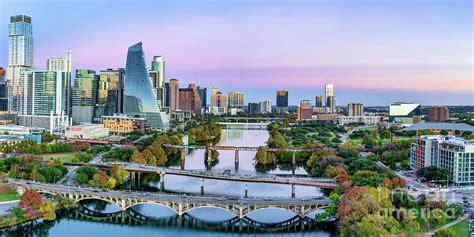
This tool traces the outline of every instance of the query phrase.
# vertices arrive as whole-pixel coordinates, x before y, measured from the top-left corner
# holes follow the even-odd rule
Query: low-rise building
[[[383,117],[377,116],[339,116],[337,119],[338,124],[340,125],[344,125],[352,123],[362,124],[369,125],[376,125],[383,121]]]
[[[97,139],[107,137],[109,134],[109,130],[106,128],[101,124],[81,124],[83,125],[78,125],[72,126],[65,130],[65,137],[68,138],[93,139]]]
[[[321,121],[330,121],[334,122],[337,121],[337,120],[340,115],[338,114],[317,114],[316,116],[316,120]]]
[[[114,134],[127,134],[132,132],[137,131],[144,133],[147,128],[149,128],[146,118],[136,117],[129,117],[125,115],[116,114],[112,116],[102,116],[103,124],[104,127]]]
[[[471,165],[474,160],[474,141],[464,140],[464,139],[452,136],[431,135],[429,136],[420,136],[415,143],[411,143],[410,156],[410,167],[417,170],[426,167],[433,166],[448,170],[449,174],[448,179],[457,186],[470,186],[474,185],[474,170]]]
[[[9,134],[22,135],[41,134],[46,130],[43,128],[30,127],[15,125],[1,125],[0,128],[0,133],[3,134],[7,135]]]

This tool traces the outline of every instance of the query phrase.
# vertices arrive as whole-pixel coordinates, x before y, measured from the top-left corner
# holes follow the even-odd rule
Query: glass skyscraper
[[[9,47],[8,70],[7,74],[8,78],[9,98],[8,100],[9,104],[9,111],[13,113],[18,113],[19,107],[18,106],[19,101],[18,97],[19,91],[20,70],[27,70],[33,67],[33,39],[31,17],[24,15],[10,16],[10,23],[8,27],[9,35]]]
[[[168,130],[168,119],[165,113],[161,112],[161,108],[158,102],[156,93],[154,90],[153,86],[146,64],[144,53],[142,47],[142,43],[140,42],[128,48],[126,67],[124,85],[123,112],[131,116],[138,116],[146,118],[151,128],[159,128],[164,130]]]
[[[120,68],[116,70],[108,69],[100,72],[98,84],[97,101],[95,109],[94,122],[102,122],[102,116],[111,116],[115,113],[122,113],[122,100],[123,80],[125,72],[124,68]]]
[[[72,115],[73,122],[77,124],[82,123],[91,123],[93,119],[94,115],[94,108],[96,104],[97,95],[97,91],[98,77],[95,71],[91,70],[83,69],[77,69],[76,72],[72,96]]]

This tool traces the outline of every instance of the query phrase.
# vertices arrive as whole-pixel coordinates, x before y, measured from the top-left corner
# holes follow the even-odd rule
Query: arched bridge
[[[104,191],[58,185],[17,182],[18,189],[33,189],[41,193],[45,193],[67,197],[77,202],[84,200],[102,200],[108,202],[117,206],[121,211],[125,211],[134,206],[142,204],[153,204],[163,206],[175,212],[181,216],[193,209],[209,207],[222,209],[231,212],[241,219],[245,217],[250,213],[265,209],[282,209],[294,212],[298,216],[303,217],[316,210],[327,207],[331,202],[326,198],[314,198],[306,199],[284,198],[273,199],[263,198],[227,198],[208,196],[182,196],[174,194],[152,193],[129,192],[121,191]]]
[[[167,144],[163,144],[164,147],[167,147],[179,149],[194,149],[215,150],[224,150],[253,151],[257,151],[261,148],[258,146],[254,147],[246,146],[213,146],[191,145],[181,145]],[[266,147],[267,151],[272,152],[311,152],[316,151],[316,148],[270,148]]]

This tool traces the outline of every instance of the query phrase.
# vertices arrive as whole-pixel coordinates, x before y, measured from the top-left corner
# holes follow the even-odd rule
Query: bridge
[[[274,176],[270,177],[243,176],[235,175],[226,175],[213,172],[193,171],[166,168],[153,166],[149,166],[132,163],[119,163],[125,166],[125,168],[130,174],[132,179],[135,179],[136,174],[145,173],[160,174],[160,190],[164,191],[164,179],[165,175],[172,175],[192,177],[201,179],[201,193],[204,194],[204,179],[208,179],[230,181],[252,183],[264,183],[275,184],[292,185],[292,197],[295,197],[295,186],[300,186],[315,187],[325,189],[336,189],[338,186],[333,179],[321,178],[292,178],[294,177],[283,178]],[[94,166],[100,169],[111,169],[112,165],[110,164],[90,164],[71,162],[64,162],[63,165],[68,166]]]
[[[236,129],[255,130],[266,130],[268,125],[270,124],[269,122],[261,123],[252,123],[228,122],[217,122],[220,126],[225,128],[226,129]]]
[[[173,194],[157,193],[149,193],[118,191],[106,191],[60,185],[47,184],[16,181],[17,188],[19,193],[23,193],[27,189],[33,189],[42,194],[59,195],[70,199],[77,203],[86,200],[102,200],[117,206],[122,212],[140,204],[151,204],[163,206],[173,211],[178,215],[181,216],[194,209],[203,208],[218,208],[233,213],[237,218],[241,219],[245,218],[248,214],[261,210],[268,209],[281,209],[293,212],[300,217],[304,217],[317,210],[328,207],[331,201],[326,198],[309,198],[305,199],[285,198],[272,199],[266,198],[226,198],[210,196],[186,196]]]
[[[231,122],[238,122],[245,121],[247,124],[249,121],[262,122],[267,122],[284,121],[288,119],[284,118],[272,118],[246,117],[224,117],[225,120]]]
[[[181,153],[181,160],[184,160],[186,155],[186,149],[202,149],[206,151],[204,155],[207,159],[208,163],[212,163],[212,151],[223,150],[231,150],[235,151],[234,160],[237,168],[239,163],[240,158],[239,151],[259,151],[260,147],[236,146],[214,146],[192,145],[182,145],[166,144],[162,144],[162,146],[170,148],[180,149]],[[313,152],[317,150],[316,148],[272,148],[264,147],[270,152],[292,152],[292,164],[294,168],[296,165],[296,154],[294,153],[301,152]]]

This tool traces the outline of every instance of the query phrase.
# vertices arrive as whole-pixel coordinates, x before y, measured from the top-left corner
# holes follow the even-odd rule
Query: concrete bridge
[[[118,191],[106,191],[60,185],[45,184],[16,181],[19,193],[27,189],[33,189],[40,193],[47,194],[64,196],[78,203],[84,200],[102,200],[117,206],[122,211],[126,211],[135,206],[143,204],[151,204],[163,206],[175,212],[176,214],[181,216],[193,209],[204,208],[218,208],[232,213],[241,220],[249,214],[260,210],[269,209],[283,209],[293,212],[298,216],[303,217],[319,209],[328,207],[330,200],[326,198],[310,198],[306,199],[284,198],[273,199],[263,198],[227,198],[208,196],[189,196],[159,193],[149,193]]]
[[[125,166],[125,168],[130,174],[132,179],[140,178],[139,173],[151,173],[160,175],[160,188],[163,192],[165,184],[164,179],[165,175],[172,175],[192,177],[201,179],[201,193],[204,194],[204,179],[211,179],[218,180],[242,182],[278,184],[291,185],[292,187],[292,197],[295,197],[295,186],[301,186],[314,187],[326,189],[334,189],[338,187],[334,179],[322,178],[303,178],[283,177],[271,176],[265,177],[232,175],[213,172],[196,171],[192,171],[164,168],[162,167],[142,165],[134,163],[119,163]],[[111,169],[112,165],[110,164],[97,164],[68,162],[64,162],[63,165],[68,166],[94,166],[100,169]]]
[[[225,129],[235,129],[254,130],[266,130],[270,122],[251,123],[247,122],[217,122],[217,124],[218,124]]]
[[[191,145],[184,145],[164,144],[161,145],[165,147],[179,149],[181,153],[181,160],[184,160],[186,156],[186,149],[201,149],[205,150],[205,158],[207,158],[208,163],[212,163],[212,152],[221,150],[228,151],[235,151],[234,161],[237,168],[240,161],[240,151],[258,151],[261,147],[237,146],[213,146]],[[316,148],[270,148],[266,147],[267,151],[272,152],[292,152],[292,164],[294,168],[296,165],[296,152],[313,152],[317,150]]]

